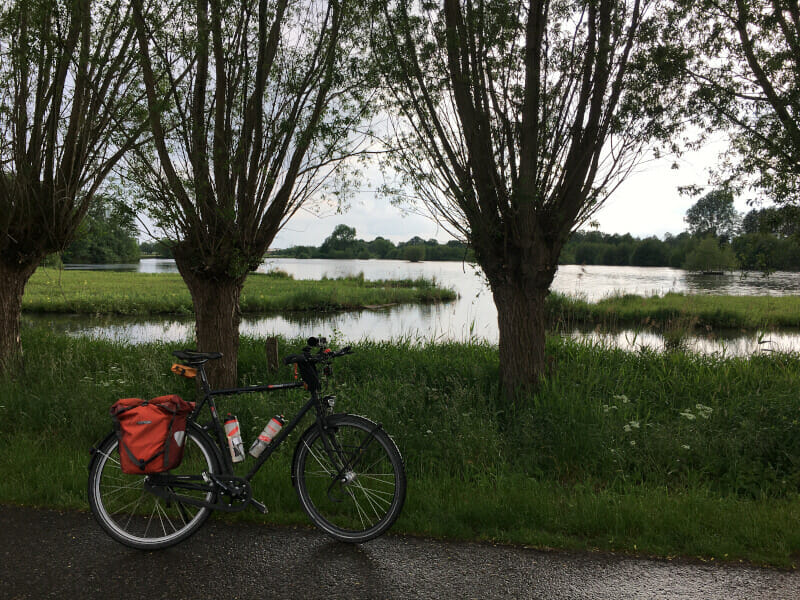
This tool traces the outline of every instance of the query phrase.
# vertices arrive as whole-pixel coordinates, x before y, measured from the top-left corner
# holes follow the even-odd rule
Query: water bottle
[[[228,443],[230,453],[231,453],[232,462],[237,463],[243,461],[245,457],[243,441],[241,436],[239,423],[237,417],[228,413],[224,422],[224,428]]]
[[[252,445],[249,451],[250,455],[256,458],[260,456],[264,450],[271,442],[282,428],[285,423],[285,418],[281,415],[277,415],[270,420],[261,433]]]

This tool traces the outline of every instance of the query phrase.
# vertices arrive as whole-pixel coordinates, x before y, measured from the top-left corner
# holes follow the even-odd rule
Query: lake
[[[340,313],[284,314],[242,318],[241,332],[245,335],[266,336],[276,334],[287,336],[334,335],[342,341],[408,339],[413,341],[484,340],[496,344],[498,337],[496,309],[481,272],[472,265],[453,262],[420,262],[368,260],[267,259],[258,270],[262,272],[280,268],[300,280],[363,274],[366,279],[430,278],[458,292],[460,299],[448,304],[403,306]],[[564,265],[559,268],[552,290],[594,301],[612,294],[660,295],[670,291],[695,294],[780,295],[800,293],[800,274],[778,272],[767,277],[757,274],[698,275],[678,269]],[[137,342],[152,340],[183,341],[193,337],[193,318],[138,318],[56,317],[34,317],[46,321],[63,330]],[[800,332],[760,333],[743,336],[740,332],[715,333],[713,337],[691,337],[687,347],[697,352],[724,352],[729,355],[746,355],[765,350],[800,350]],[[656,349],[664,348],[661,337],[649,332],[622,331],[611,333],[574,330],[571,336],[613,346],[634,349],[644,346]],[[128,265],[66,265],[67,269],[82,268],[123,270],[145,272],[178,272],[173,260],[144,258],[140,263]]]

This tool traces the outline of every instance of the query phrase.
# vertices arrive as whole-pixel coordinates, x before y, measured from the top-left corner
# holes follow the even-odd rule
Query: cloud
[[[359,194],[351,203],[348,211],[340,213],[331,210],[323,211],[319,215],[311,210],[300,210],[275,238],[271,248],[283,248],[295,245],[310,245],[319,246],[338,224],[345,224],[356,229],[356,237],[368,241],[380,236],[397,243],[417,236],[427,239],[435,238],[441,242],[452,239],[432,218],[409,212],[391,204],[388,200],[369,191]]]

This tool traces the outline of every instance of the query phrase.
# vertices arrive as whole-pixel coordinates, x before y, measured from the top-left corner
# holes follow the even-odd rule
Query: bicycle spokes
[[[396,449],[384,432],[376,425],[364,419],[347,415],[341,417],[341,422],[325,432],[303,437],[301,450],[303,484],[299,489],[302,498],[306,496],[312,519],[325,521],[331,534],[356,537],[384,527],[387,521],[394,521],[396,507],[402,503],[405,481],[401,474],[402,464]]]

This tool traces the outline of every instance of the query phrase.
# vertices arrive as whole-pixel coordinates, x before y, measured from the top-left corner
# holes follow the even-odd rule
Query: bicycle
[[[352,353],[349,346],[339,351],[328,349],[325,338],[310,338],[302,353],[285,357],[284,364],[295,364],[295,382],[211,390],[204,367],[208,361],[221,358],[221,353],[184,350],[172,352],[183,364],[174,366],[196,375],[204,395],[188,418],[183,459],[180,465],[171,471],[146,475],[123,474],[120,466],[117,435],[113,432],[93,449],[89,470],[88,493],[91,510],[101,527],[114,539],[131,547],[150,550],[168,547],[186,539],[198,530],[213,511],[237,512],[252,506],[263,513],[267,512],[265,505],[253,498],[250,481],[311,410],[315,409],[315,421],[300,436],[292,458],[291,478],[304,511],[317,527],[337,540],[354,543],[366,542],[382,534],[393,525],[403,507],[406,491],[406,476],[402,457],[396,445],[380,424],[360,416],[333,412],[335,395],[322,395],[322,382],[317,367],[321,365],[325,376],[332,374],[331,360]],[[224,428],[217,411],[215,397],[295,389],[306,388],[311,396],[293,418],[279,431],[244,477],[236,476]],[[211,420],[201,424],[198,419],[207,404]]]

